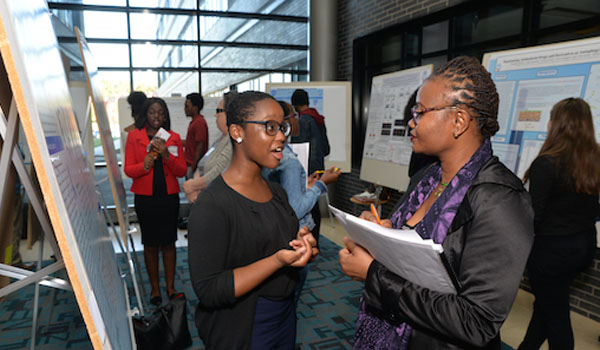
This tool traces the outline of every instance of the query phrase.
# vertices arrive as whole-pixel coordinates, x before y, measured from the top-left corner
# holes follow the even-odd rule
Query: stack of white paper
[[[447,293],[457,293],[451,278],[442,260],[443,247],[429,239],[423,240],[415,230],[399,230],[386,228],[377,224],[364,220],[344,212],[330,205],[329,208],[344,227],[351,239],[369,251],[373,257],[393,272],[411,282],[426,288]]]

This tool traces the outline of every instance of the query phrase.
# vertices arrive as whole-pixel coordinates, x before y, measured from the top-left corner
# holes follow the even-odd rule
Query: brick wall
[[[344,81],[352,81],[352,50],[353,40],[379,30],[439,11],[466,1],[465,0],[366,0],[339,0],[338,5],[338,61],[337,80]],[[571,288],[571,306],[573,311],[600,322],[600,249],[598,249],[592,266],[575,278]],[[350,197],[365,190],[370,185],[359,179],[360,168],[353,168],[351,173],[343,174],[335,185],[331,200],[334,205],[346,211],[357,214],[366,208],[356,205],[349,201]],[[390,200],[383,208],[383,217],[389,216],[394,205],[400,197],[400,193],[392,191]],[[526,278],[520,287],[524,289],[530,291],[528,280]]]
[[[402,23],[412,19],[425,16],[466,1],[464,0],[362,0],[339,0],[338,5],[338,66],[337,79],[344,81],[352,81],[352,50],[353,40],[371,33],[393,25]]]

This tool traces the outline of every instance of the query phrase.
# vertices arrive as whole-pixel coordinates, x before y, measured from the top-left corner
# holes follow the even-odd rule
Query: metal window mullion
[[[134,91],[133,74],[132,50],[131,35],[131,30],[130,11],[129,0],[126,0],[126,7],[127,29],[127,41],[129,56],[129,70],[128,68],[130,79],[130,92]]]
[[[197,62],[198,70],[197,68],[198,76],[198,94],[199,92],[202,96],[202,77],[201,68],[202,70],[201,63],[201,35],[200,16],[201,18],[200,11],[200,0],[196,0],[196,17],[197,21],[196,25],[197,29],[197,44],[196,42],[197,50]]]

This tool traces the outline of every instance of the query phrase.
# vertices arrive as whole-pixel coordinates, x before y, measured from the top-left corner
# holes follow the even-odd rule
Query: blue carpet
[[[297,313],[298,317],[297,343],[304,349],[326,349],[331,350],[351,348],[360,294],[362,290],[362,283],[352,281],[341,272],[338,261],[339,246],[322,236],[320,242],[321,254],[310,266],[310,271],[298,305]],[[39,324],[35,349],[44,350],[73,349],[91,349],[92,345],[87,335],[84,323],[72,292],[40,287],[40,299]],[[0,304],[0,350],[25,349],[30,348],[34,286],[29,286],[6,297]],[[193,342],[191,349],[204,349],[193,321],[193,312],[197,299],[193,290],[188,272],[187,249],[180,247],[177,251],[177,272],[175,284],[176,289],[185,293],[188,300],[188,323]],[[130,305],[138,305],[130,282]],[[143,266],[143,256],[139,253],[138,260]],[[163,294],[167,288],[161,279]],[[149,285],[148,280],[144,280],[140,285]],[[126,265],[123,258],[121,264],[124,271]],[[503,344],[503,350],[513,349]],[[142,265],[142,276],[147,275]]]

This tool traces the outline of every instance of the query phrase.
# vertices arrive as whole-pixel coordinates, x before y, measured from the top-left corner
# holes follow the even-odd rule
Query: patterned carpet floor
[[[321,254],[310,266],[310,270],[298,306],[297,342],[301,349],[322,350],[351,349],[360,294],[362,290],[362,283],[352,281],[341,272],[338,261],[339,246],[322,236],[320,242]],[[72,292],[40,287],[40,295],[39,325],[36,337],[36,349],[41,350],[76,349],[91,349],[92,345],[87,334],[84,323]],[[30,349],[33,310],[34,286],[29,286],[7,296],[0,304],[0,350]],[[193,321],[193,311],[197,301],[188,272],[187,249],[179,248],[177,252],[178,265],[175,286],[178,291],[185,292],[188,302],[188,323],[194,344],[188,349],[204,349]],[[132,287],[129,287],[130,305],[138,305]],[[138,261],[143,264],[142,254],[138,254]],[[142,265],[142,276],[147,275]],[[149,285],[148,281],[144,280],[142,285]],[[125,271],[125,259],[121,263]],[[162,285],[163,292],[166,286]]]

